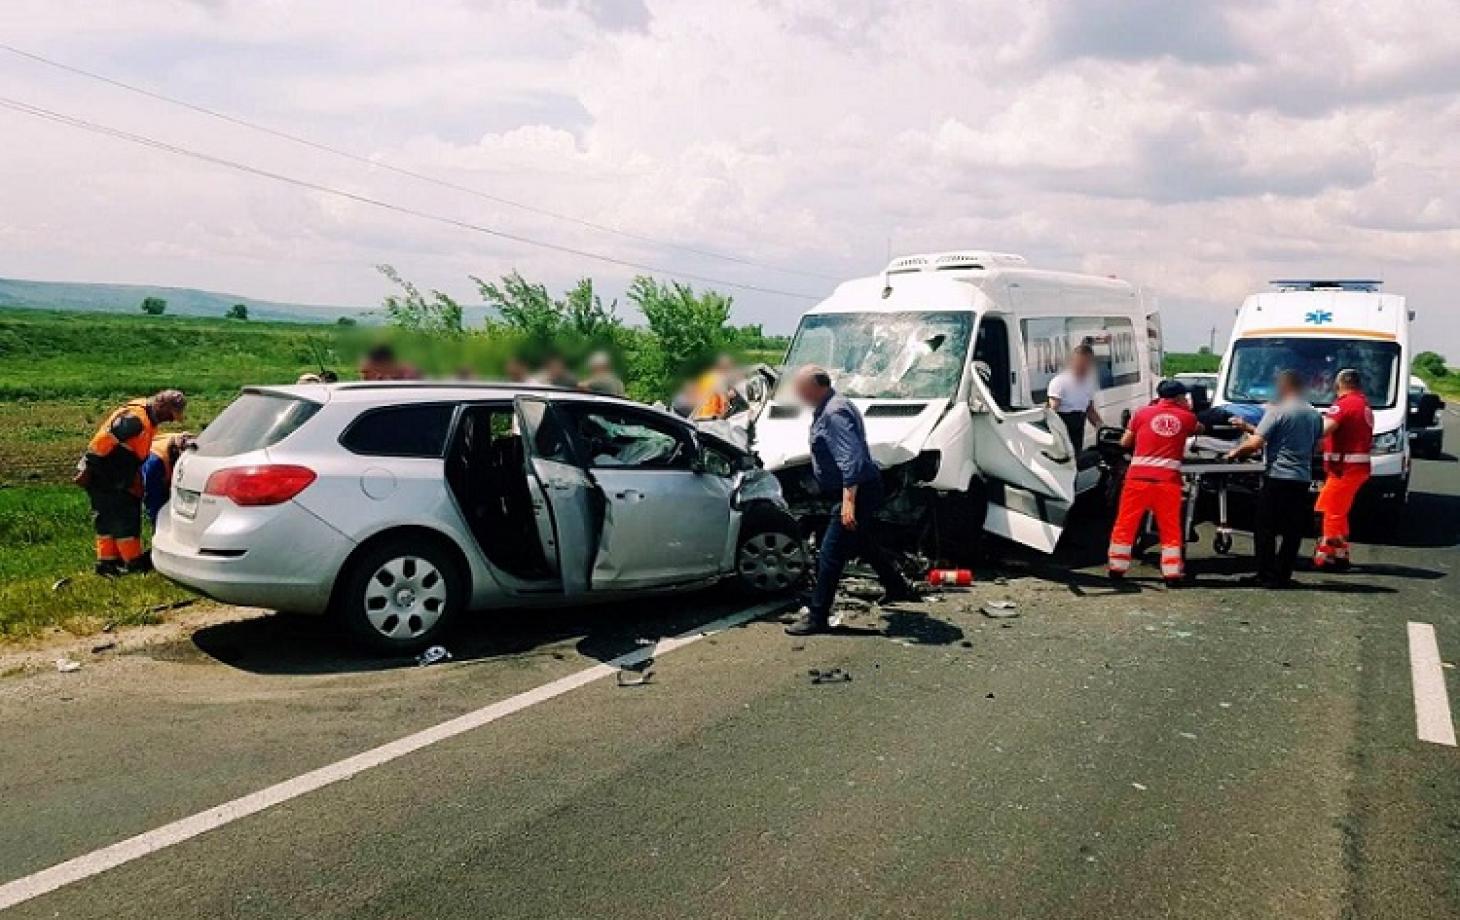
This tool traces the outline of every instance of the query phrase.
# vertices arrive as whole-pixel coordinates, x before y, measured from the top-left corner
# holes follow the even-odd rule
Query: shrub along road
[[[1230,587],[1240,565],[1193,550],[1205,587],[1166,593],[1148,563],[1140,591],[1112,591],[1091,567],[1074,573],[1025,555],[1005,560],[1009,581],[897,610],[857,613],[843,635],[790,641],[772,615],[702,637],[694,629],[743,608],[714,595],[582,612],[493,615],[463,628],[450,641],[456,660],[424,669],[342,656],[320,623],[273,617],[208,627],[187,641],[88,663],[79,673],[33,675],[0,682],[0,884],[32,875],[137,835],[501,701],[486,722],[12,907],[13,917],[847,917],[1460,917],[1460,749],[1417,739],[1408,622],[1433,624],[1442,660],[1460,659],[1460,612],[1452,571],[1460,557],[1460,463],[1418,465],[1414,502],[1395,540],[1359,549],[1360,571],[1343,577],[1303,575],[1309,589],[1277,594]],[[652,678],[607,676],[566,689],[560,681],[623,655],[655,655]],[[1019,603],[1018,619],[986,619],[978,605],[1005,596]],[[1093,523],[1069,551],[1077,563],[1101,539]],[[698,641],[668,650],[655,641],[687,630]],[[808,671],[836,668],[853,679],[814,683]]]

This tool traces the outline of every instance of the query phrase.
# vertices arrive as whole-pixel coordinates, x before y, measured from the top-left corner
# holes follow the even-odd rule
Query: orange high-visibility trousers
[[[1176,579],[1182,577],[1184,537],[1181,520],[1182,486],[1181,482],[1162,482],[1127,478],[1124,483],[1118,512],[1111,535],[1108,556],[1109,572],[1122,575],[1131,567],[1133,546],[1146,513],[1154,514],[1161,547],[1161,572],[1164,579]]]
[[[1315,504],[1315,511],[1322,513],[1322,537],[1317,546],[1314,559],[1315,565],[1321,566],[1332,560],[1348,561],[1349,551],[1350,515],[1359,490],[1370,477],[1370,467],[1365,464],[1350,464],[1340,473],[1328,473]]]

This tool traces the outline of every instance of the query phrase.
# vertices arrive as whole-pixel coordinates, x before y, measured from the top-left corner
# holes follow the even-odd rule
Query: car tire
[[[368,547],[351,561],[341,581],[335,599],[335,612],[353,641],[374,652],[390,655],[412,655],[435,643],[466,603],[466,582],[456,555],[438,541],[424,540],[418,535],[390,537]]]
[[[779,596],[795,592],[808,581],[810,570],[810,553],[795,518],[778,508],[767,506],[751,506],[744,514],[735,557],[735,579],[741,589],[752,596]]]

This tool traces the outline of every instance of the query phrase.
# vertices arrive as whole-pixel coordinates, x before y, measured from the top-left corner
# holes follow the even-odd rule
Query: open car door
[[[988,503],[985,530],[1046,553],[1052,552],[1061,535],[1067,513],[1074,501],[1078,459],[1060,416],[1047,407],[1009,411],[999,408],[979,374],[973,374],[972,425],[975,462],[988,486]]]
[[[545,558],[560,580],[564,595],[586,594],[590,584],[590,574],[597,551],[603,515],[603,499],[600,491],[573,454],[573,446],[550,401],[534,397],[516,397],[514,404],[523,444],[525,469]]]

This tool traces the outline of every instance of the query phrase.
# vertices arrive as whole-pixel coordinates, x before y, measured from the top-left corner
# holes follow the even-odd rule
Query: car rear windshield
[[[299,428],[320,409],[320,403],[279,394],[261,393],[245,393],[232,403],[203,430],[196,442],[198,454],[206,456],[230,456],[275,445]]]

